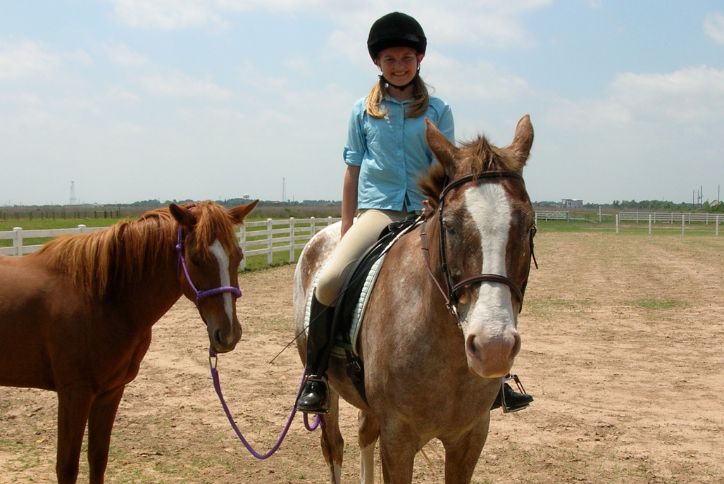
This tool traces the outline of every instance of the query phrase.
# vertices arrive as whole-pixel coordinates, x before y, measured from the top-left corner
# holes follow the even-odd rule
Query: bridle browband
[[[446,243],[445,228],[443,224],[443,212],[446,195],[455,188],[471,182],[479,184],[490,181],[495,182],[505,179],[515,179],[524,184],[523,178],[519,173],[510,171],[490,171],[476,174],[465,175],[446,184],[439,195],[437,213],[438,219],[440,268],[444,277],[445,286],[444,290],[431,268],[429,249],[429,241],[426,229],[426,221],[423,222],[421,233],[422,250],[426,260],[426,265],[429,273],[443,297],[447,308],[460,324],[460,318],[457,306],[460,291],[465,288],[487,282],[499,283],[509,286],[511,294],[519,300],[519,311],[522,309],[525,285],[521,288],[509,277],[499,274],[489,274],[483,273],[466,278],[456,283],[454,282],[450,273],[446,252]],[[537,267],[533,250],[533,237],[535,233],[535,226],[530,232],[530,240],[531,256]]]
[[[194,293],[196,299],[195,301],[197,308],[202,299],[209,297],[225,293],[229,293],[236,298],[240,298],[242,294],[241,290],[237,287],[229,286],[222,286],[210,289],[202,290],[197,289],[189,274],[187,265],[184,256],[183,233],[182,227],[179,224],[177,235],[177,240],[176,249],[178,256],[179,266],[181,267],[187,283]]]

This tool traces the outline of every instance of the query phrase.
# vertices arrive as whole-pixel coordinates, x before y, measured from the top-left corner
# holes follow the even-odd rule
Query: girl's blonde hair
[[[422,116],[427,110],[429,103],[429,92],[426,84],[418,74],[413,81],[413,88],[412,101],[407,110],[405,116],[407,118],[412,118]],[[385,117],[386,111],[382,108],[381,103],[384,98],[386,82],[381,76],[379,81],[372,87],[367,97],[366,110],[367,114],[373,118],[380,119]]]

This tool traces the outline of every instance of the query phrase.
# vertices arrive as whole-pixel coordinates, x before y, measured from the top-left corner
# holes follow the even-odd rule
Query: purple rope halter
[[[219,375],[217,369],[217,355],[210,347],[209,352],[209,364],[214,387],[226,416],[238,438],[250,454],[257,459],[262,460],[269,458],[279,449],[287,434],[297,410],[295,405],[293,405],[285,424],[274,445],[269,451],[263,454],[256,451],[245,438],[236,423],[230,411],[222,393]],[[313,423],[309,424],[306,412],[304,415],[304,426],[310,432],[316,430],[323,421],[321,416],[317,415]],[[303,374],[297,394],[297,400],[303,388],[305,375]]]
[[[231,293],[236,298],[240,298],[242,294],[239,288],[231,286],[222,286],[206,290],[198,290],[192,280],[189,274],[187,265],[185,261],[184,254],[182,227],[178,226],[178,231],[176,248],[178,255],[179,264],[183,271],[187,283],[194,293],[196,298],[195,302],[197,307],[202,299],[212,296],[225,293]]]

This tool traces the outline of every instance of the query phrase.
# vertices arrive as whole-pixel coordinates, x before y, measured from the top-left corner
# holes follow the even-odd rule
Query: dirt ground
[[[514,369],[536,401],[527,410],[514,414],[493,413],[488,441],[476,469],[474,482],[724,482],[724,276],[724,237],[643,236],[546,233],[544,228],[537,238],[538,271],[533,269],[520,322],[523,346]],[[153,343],[142,365],[139,377],[127,387],[114,428],[107,478],[109,482],[233,482],[246,483],[327,482],[327,472],[316,435],[305,430],[298,415],[280,452],[264,462],[253,459],[236,439],[220,407],[209,377],[205,331],[192,303],[182,299],[155,327]],[[292,265],[242,275],[243,296],[238,308],[245,334],[235,352],[220,356],[218,364],[225,395],[240,427],[254,444],[265,452],[274,442],[290,409],[302,369],[293,347],[269,362],[292,339],[291,296]],[[56,394],[30,389],[0,388],[0,482],[54,482]],[[432,441],[416,459],[415,482],[443,482],[443,453],[439,442]],[[343,433],[347,442],[343,482],[357,482],[356,410],[343,403]],[[83,461],[80,481],[87,481],[87,467]]]

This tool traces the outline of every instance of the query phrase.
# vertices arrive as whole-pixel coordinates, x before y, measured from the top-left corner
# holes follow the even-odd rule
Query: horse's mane
[[[462,144],[458,149],[455,157],[458,165],[455,170],[459,175],[466,174],[477,174],[496,170],[517,171],[520,167],[507,152],[489,143],[485,136],[479,136],[475,140]],[[443,165],[436,161],[431,166],[428,171],[418,179],[418,185],[430,203],[432,208],[436,208],[438,204],[438,198],[446,183],[451,181],[447,176]]]
[[[178,224],[167,208],[148,211],[135,221],[121,221],[103,230],[91,233],[60,237],[47,243],[37,254],[45,258],[49,266],[71,277],[76,287],[90,297],[104,298],[116,290],[145,279],[158,267],[167,265],[175,256],[175,248]],[[234,224],[222,206],[210,202],[201,202],[183,207],[191,210],[198,219],[193,232],[193,244],[203,254],[208,254],[208,246],[217,238],[226,248],[234,244],[233,233],[229,228]]]

